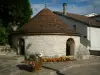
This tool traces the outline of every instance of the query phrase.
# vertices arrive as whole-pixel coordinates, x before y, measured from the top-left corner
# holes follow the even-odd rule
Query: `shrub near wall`
[[[42,67],[42,58],[40,57],[36,54],[31,54],[33,55],[25,56],[24,62],[23,60],[22,63],[25,63],[31,65],[34,70],[36,71],[41,69]]]

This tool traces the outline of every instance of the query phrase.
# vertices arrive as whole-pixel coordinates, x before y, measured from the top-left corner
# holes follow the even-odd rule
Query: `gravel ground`
[[[92,66],[88,65],[90,66],[85,66],[72,68],[64,72],[63,73],[63,74],[68,75],[100,75],[100,65],[90,65]]]
[[[100,75],[100,66],[99,61],[100,63],[100,57],[96,57],[91,59],[85,60],[76,61],[66,62],[62,62],[48,63],[44,63],[44,67],[45,66],[55,69],[54,70],[46,69],[47,68],[42,68],[42,70],[37,72],[30,72],[25,70],[21,70],[16,66],[22,63],[17,62],[20,61],[15,58],[20,58],[20,56],[16,57],[8,56],[0,56],[0,75],[57,75],[55,70],[59,70],[61,74],[62,73],[64,75]],[[22,56],[20,60],[23,59]],[[92,63],[94,65],[89,65]],[[79,65],[80,63],[80,67]],[[85,67],[84,65],[85,63]],[[84,66],[81,66],[82,65]]]
[[[42,70],[35,72],[29,72],[29,71],[25,69],[23,70],[19,69],[18,65],[23,65],[21,63],[17,62],[16,58],[15,57],[11,57],[10,55],[10,57],[4,56],[0,56],[0,75],[56,75],[56,72],[48,69],[42,68]]]

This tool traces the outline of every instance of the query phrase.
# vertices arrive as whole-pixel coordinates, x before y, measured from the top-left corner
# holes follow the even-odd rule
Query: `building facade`
[[[44,56],[50,56],[48,57],[55,56],[72,56],[77,59],[84,59],[89,58],[89,55],[95,53],[92,51],[100,51],[100,44],[99,46],[100,41],[99,38],[100,38],[99,34],[100,28],[100,22],[98,22],[95,20],[91,18],[85,17],[87,16],[73,14],[69,13],[67,13],[65,9],[66,9],[66,4],[63,4],[63,12],[54,11],[54,12],[51,11],[47,8],[45,8],[42,10],[26,24],[17,31],[12,34],[12,47],[16,49],[17,54],[26,55],[28,55],[36,53],[42,54]]]

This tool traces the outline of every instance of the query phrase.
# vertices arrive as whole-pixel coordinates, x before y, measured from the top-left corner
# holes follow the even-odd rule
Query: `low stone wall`
[[[4,46],[0,46],[0,55],[16,55],[16,51],[9,46],[10,45],[6,45]]]
[[[83,45],[81,43],[77,52],[76,59],[89,59],[90,58],[90,54],[89,50]]]
[[[92,50],[90,50],[90,55],[93,55],[100,56],[100,51]]]

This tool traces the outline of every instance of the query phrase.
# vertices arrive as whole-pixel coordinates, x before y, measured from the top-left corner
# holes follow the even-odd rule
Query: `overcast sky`
[[[47,9],[48,8],[53,11],[62,11],[63,9],[62,5],[63,3],[67,3],[67,9],[66,7],[67,11],[68,12],[78,14],[84,15],[85,14],[93,13],[100,14],[100,0],[46,0],[47,5]],[[33,16],[37,14],[37,13],[45,7],[45,0],[30,0],[32,9],[33,9]]]

